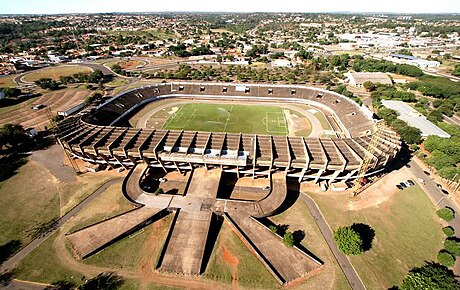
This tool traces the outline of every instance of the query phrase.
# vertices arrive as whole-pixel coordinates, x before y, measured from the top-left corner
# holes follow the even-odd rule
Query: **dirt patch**
[[[132,69],[142,65],[143,63],[139,61],[135,60],[123,60],[118,63],[122,69]]]
[[[238,267],[239,261],[237,257],[235,256],[225,248],[223,248],[222,255],[222,260],[231,268],[232,272],[232,289],[237,289],[239,288],[238,281]]]
[[[168,114],[171,115],[175,114],[179,109],[179,107],[173,107],[169,112],[168,110]],[[164,108],[163,110],[165,110]]]
[[[302,117],[296,114],[291,113],[290,110],[283,110],[285,116],[288,124],[288,128],[289,136],[295,136],[300,133],[302,132],[302,133],[306,131],[311,131],[311,124],[308,118]]]

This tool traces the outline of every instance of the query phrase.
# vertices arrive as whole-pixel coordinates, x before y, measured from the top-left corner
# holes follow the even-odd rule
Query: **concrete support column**
[[[329,187],[330,185],[334,180],[335,182],[335,180],[342,171],[337,170],[337,171],[334,172],[328,182]]]
[[[321,176],[324,172],[326,170],[320,169],[318,172],[317,176],[315,177],[314,182],[316,184]]]
[[[351,179],[351,178],[354,174],[358,172],[357,168],[356,170],[351,171],[350,173],[345,176],[344,182],[346,182]]]
[[[107,164],[108,164],[111,169],[115,169],[113,165],[111,164],[106,156],[102,154],[100,154],[99,157],[101,157],[106,163]]]
[[[129,169],[122,161],[117,155],[113,155],[113,156],[122,167],[127,170]]]
[[[298,180],[299,183],[302,182],[305,175],[305,173],[307,169],[307,167],[304,167],[301,172],[301,175]]]

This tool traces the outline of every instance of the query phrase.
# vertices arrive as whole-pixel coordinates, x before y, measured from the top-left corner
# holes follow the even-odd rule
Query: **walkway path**
[[[356,271],[346,256],[339,251],[333,239],[333,234],[331,229],[324,218],[320,210],[312,198],[305,194],[301,194],[300,199],[306,204],[310,211],[322,234],[324,238],[328,244],[336,259],[338,263],[346,277],[352,289],[357,290],[365,290],[366,288],[360,278]]]
[[[17,266],[19,262],[34,250],[51,235],[57,231],[64,224],[78,213],[85,207],[93,201],[110,186],[119,182],[120,182],[120,177],[109,181],[105,183],[85,199],[57,221],[53,228],[46,233],[39,237],[35,239],[16,254],[12,257],[3,263],[0,268],[0,273],[12,270]]]

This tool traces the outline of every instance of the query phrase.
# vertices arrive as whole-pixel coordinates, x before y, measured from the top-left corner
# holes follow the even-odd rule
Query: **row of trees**
[[[74,83],[92,83],[97,84],[102,82],[104,78],[103,74],[100,70],[96,70],[92,72],[87,74],[80,73],[69,76],[61,76],[59,81],[48,78],[41,78],[34,83],[43,89],[55,90],[60,89],[63,84]]]
[[[269,82],[306,83],[311,83],[332,84],[333,74],[329,72],[317,72],[314,66],[310,65],[297,66],[293,68],[258,68],[247,66],[239,66],[231,65],[224,67],[214,67],[210,66],[192,67],[188,65],[181,65],[177,70],[166,70],[157,72],[153,74],[146,75],[147,78],[176,79],[204,80],[209,81],[219,81],[230,82],[234,80],[242,81]]]
[[[421,139],[421,131],[417,128],[410,126],[405,122],[399,119],[397,119],[398,115],[396,111],[381,106],[378,110],[378,116],[381,118],[399,134],[402,140],[409,144],[416,144],[420,143]]]
[[[382,72],[395,73],[408,76],[415,77],[420,77],[424,75],[422,70],[416,66],[404,64],[395,64],[391,62],[383,60],[367,59],[357,56],[354,62],[352,67],[355,71],[359,72],[363,71],[370,72]]]
[[[443,138],[432,135],[428,136],[424,143],[425,149],[430,153],[429,156],[424,156],[423,159],[427,163],[435,168],[440,176],[444,178],[451,179],[456,175],[460,176],[460,169],[457,165],[460,161],[460,149],[458,145],[460,142],[460,127],[443,123],[437,124],[444,130],[451,135],[451,138]]]

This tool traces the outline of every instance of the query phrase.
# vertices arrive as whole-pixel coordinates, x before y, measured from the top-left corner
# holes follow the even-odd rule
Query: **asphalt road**
[[[110,186],[120,181],[120,177],[109,181],[105,183],[85,199],[57,221],[54,227],[47,232],[41,236],[35,239],[21,250],[9,259],[2,264],[0,268],[0,273],[9,271],[14,269],[18,264],[18,263],[35,249],[51,235],[59,229],[63,225],[74,216],[95,199]]]
[[[353,267],[347,257],[339,251],[333,238],[333,234],[331,229],[327,223],[318,207],[314,201],[309,196],[305,194],[301,194],[300,198],[308,207],[322,234],[334,255],[338,263],[346,277],[352,289],[357,290],[364,290],[366,289],[355,269]]]
[[[414,175],[417,178],[421,178],[425,180],[425,184],[419,184],[426,193],[432,202],[436,209],[439,209],[447,206],[453,209],[456,214],[454,219],[447,224],[454,228],[457,236],[459,235],[460,231],[460,209],[456,205],[449,195],[442,193],[440,189],[436,187],[436,182],[426,175],[423,170],[418,163],[413,160],[412,159],[409,163],[410,168],[409,169]],[[456,275],[460,275],[460,259],[457,258],[454,268],[454,272]]]

